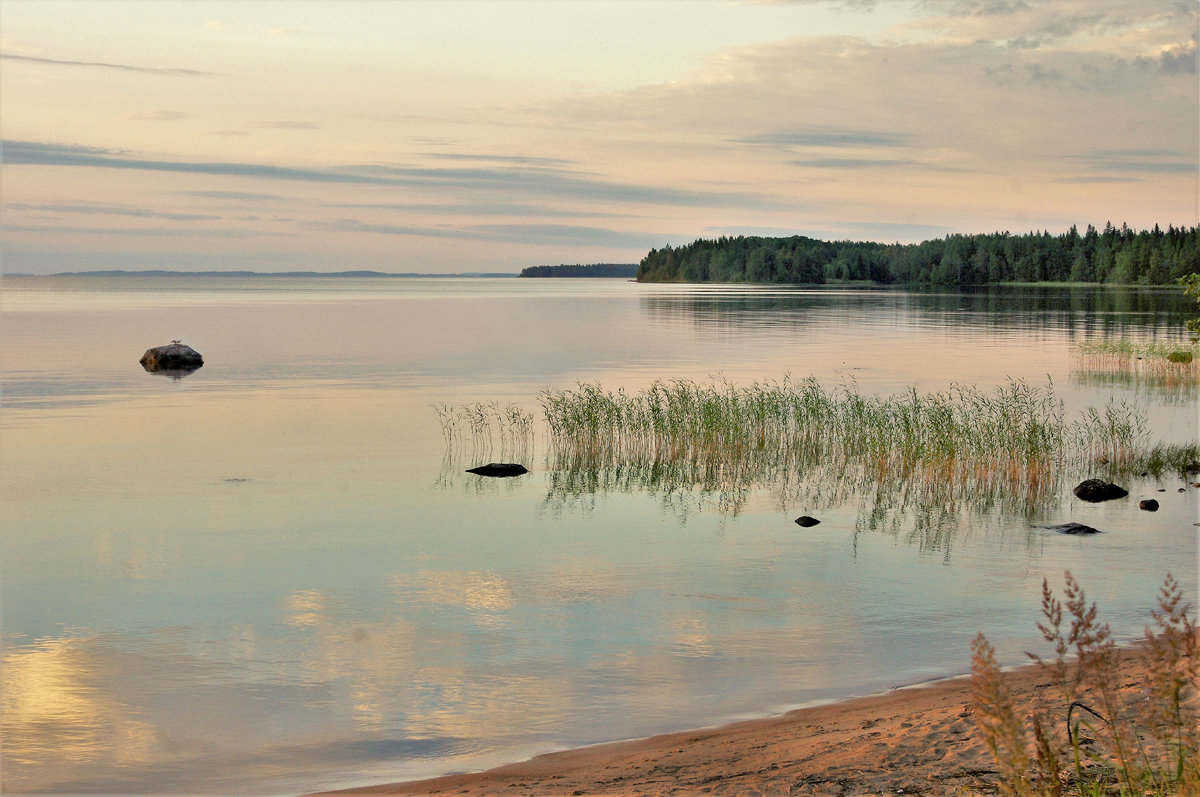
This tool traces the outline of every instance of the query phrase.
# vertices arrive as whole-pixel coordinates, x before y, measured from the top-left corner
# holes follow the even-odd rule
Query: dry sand
[[[998,780],[995,765],[978,732],[972,710],[970,681],[965,677],[787,713],[777,717],[740,722],[715,729],[671,734],[553,753],[483,772],[350,790],[351,794],[445,795],[753,795],[965,794],[996,793]],[[1034,665],[1006,673],[1005,680],[1019,708],[1029,711],[1037,704],[1057,714],[1065,707],[1059,688]],[[1143,667],[1137,648],[1123,650],[1121,683],[1131,689],[1140,681]]]

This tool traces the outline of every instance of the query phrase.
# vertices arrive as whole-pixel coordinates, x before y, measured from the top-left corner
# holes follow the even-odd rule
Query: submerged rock
[[[485,465],[469,469],[466,472],[489,477],[515,477],[529,472],[523,465],[513,463],[490,463]]]
[[[1093,503],[1111,500],[1128,496],[1128,491],[1118,485],[1098,479],[1089,479],[1082,482],[1073,489],[1074,495],[1082,500]]]
[[[1100,533],[1098,529],[1076,522],[1071,522],[1063,524],[1044,526],[1042,528],[1055,531],[1062,534],[1075,535],[1087,535]]]
[[[1153,499],[1140,500],[1139,509],[1153,512],[1159,510],[1159,504],[1157,500]]]
[[[819,524],[821,521],[813,517],[807,515],[803,515],[797,518],[796,518],[794,522],[801,527],[811,527]]]
[[[152,372],[171,371],[177,371],[189,373],[203,366],[203,358],[196,350],[178,341],[173,341],[168,344],[151,348],[147,350],[139,361],[146,371]]]

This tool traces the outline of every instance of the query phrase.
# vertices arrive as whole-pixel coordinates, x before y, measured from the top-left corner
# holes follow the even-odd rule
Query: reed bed
[[[857,530],[920,534],[912,543],[949,554],[950,531],[968,517],[998,513],[1038,524],[1051,506],[1062,498],[1064,477],[1101,476],[1109,477],[1200,470],[1200,445],[1148,444],[1143,412],[1118,400],[1068,416],[1051,383],[1039,386],[1012,380],[990,391],[956,385],[940,392],[922,393],[913,388],[892,397],[864,393],[852,382],[825,389],[813,379],[786,379],[740,386],[727,382],[658,381],[640,392],[608,391],[593,382],[539,393],[546,433],[547,509],[558,512],[608,493],[653,494],[669,510],[685,516],[712,501],[722,514],[737,515],[752,495],[768,490],[781,509],[800,504],[814,511],[858,502]],[[449,461],[467,446],[476,462],[511,453],[526,463],[532,456],[534,416],[514,406],[478,403],[457,407],[439,406]]]
[[[502,406],[494,402],[474,402],[458,406],[441,403],[434,406],[446,445],[446,458],[449,460],[469,446],[471,459],[479,461],[492,457],[530,462],[533,455],[535,416],[514,404]]]
[[[1117,464],[1135,461],[1144,447],[1145,417],[1134,407],[1117,401],[1069,420],[1051,384],[1037,386],[1013,380],[989,392],[957,384],[941,392],[921,393],[914,388],[894,397],[865,394],[850,382],[828,390],[811,378],[796,382],[787,379],[739,386],[726,382],[659,381],[639,393],[605,391],[597,384],[580,384],[573,390],[544,390],[539,397],[549,432],[550,447],[558,469],[584,469],[621,464],[646,468],[668,463],[687,472],[695,483],[717,485],[787,479],[818,464],[844,471],[858,470],[881,479],[936,485],[971,484],[974,488],[1006,485],[1026,487],[1052,482],[1063,466],[1090,460]]]
[[[1134,369],[1149,374],[1192,373],[1200,370],[1200,342],[1193,341],[1162,339],[1101,338],[1082,340],[1076,344],[1075,350],[1079,358],[1093,368],[1105,368],[1124,370]]]

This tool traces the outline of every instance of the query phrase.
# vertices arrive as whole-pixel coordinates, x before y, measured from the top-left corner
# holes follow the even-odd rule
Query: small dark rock
[[[1042,527],[1062,534],[1075,535],[1087,535],[1099,533],[1098,529],[1076,522],[1071,522],[1063,524],[1046,526]]]
[[[797,518],[796,518],[794,522],[801,527],[811,527],[819,524],[821,521],[811,516],[803,515]]]
[[[528,470],[522,465],[514,463],[490,463],[485,465],[469,469],[466,472],[489,477],[513,477],[528,473]]]
[[[139,361],[147,372],[179,371],[189,373],[204,365],[202,355],[190,347],[175,340],[168,344],[148,349]]]
[[[1185,493],[1186,492],[1186,488],[1180,487],[1182,488],[1178,488],[1177,492],[1181,493]]]
[[[1159,510],[1159,504],[1157,500],[1153,499],[1147,499],[1139,501],[1139,509],[1153,512]]]
[[[1128,491],[1118,485],[1106,482],[1100,479],[1089,479],[1082,482],[1073,489],[1074,495],[1084,501],[1095,503],[1124,497],[1128,495]]]

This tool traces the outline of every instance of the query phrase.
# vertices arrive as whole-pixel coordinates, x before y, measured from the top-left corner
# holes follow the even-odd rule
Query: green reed
[[[1117,337],[1111,338],[1085,339],[1077,343],[1075,349],[1081,360],[1092,369],[1105,367],[1122,370],[1137,369],[1150,373],[1193,372],[1200,368],[1200,342],[1154,338],[1141,339]]]
[[[466,448],[469,440],[472,459],[477,460],[495,455],[505,459],[530,460],[532,455],[535,419],[532,414],[515,405],[502,406],[494,402],[474,402],[455,407],[443,403],[434,405],[446,444],[446,457],[451,459],[455,453]]]
[[[539,395],[553,453],[560,464],[649,463],[694,464],[706,477],[726,479],[744,473],[763,475],[802,468],[816,462],[860,465],[886,475],[946,482],[960,479],[1041,480],[1064,464],[1091,458],[1121,463],[1136,457],[1144,436],[1145,419],[1134,407],[1117,402],[1069,421],[1052,385],[1037,386],[1014,380],[991,391],[956,384],[941,392],[922,393],[913,388],[900,395],[882,396],[861,392],[852,382],[827,390],[811,378],[796,382],[787,379],[740,386],[727,382],[660,381],[637,393],[604,391],[598,384],[581,384],[572,390],[545,390]]]
[[[1081,355],[1107,357],[1117,360],[1169,360],[1171,354],[1181,353],[1193,355],[1189,362],[1200,361],[1200,342],[1181,340],[1166,340],[1156,337],[1145,340],[1129,337],[1100,337],[1079,341],[1075,347]]]
[[[608,391],[591,382],[566,390],[546,389],[538,395],[546,430],[547,506],[552,512],[586,504],[596,495],[618,492],[650,494],[674,511],[687,514],[714,498],[722,514],[735,515],[764,487],[781,508],[800,504],[814,511],[860,499],[858,530],[900,532],[915,527],[922,536],[913,543],[949,554],[949,529],[970,515],[1002,514],[1025,517],[1034,525],[1062,494],[1062,481],[1069,476],[1123,476],[1174,471],[1182,475],[1200,468],[1200,446],[1147,444],[1144,414],[1122,401],[1084,410],[1069,418],[1051,383],[1037,386],[1014,380],[989,391],[959,385],[927,394],[912,388],[891,397],[864,393],[852,382],[825,389],[813,379],[786,379],[739,386],[726,381],[659,381],[638,392]],[[531,458],[534,416],[518,408],[477,403],[437,408],[447,440],[447,459],[470,446],[473,459],[491,456],[497,438],[502,451],[518,451],[523,462]]]

